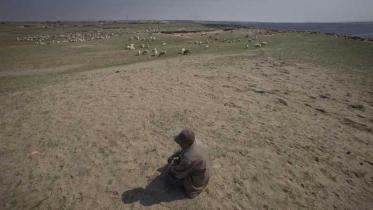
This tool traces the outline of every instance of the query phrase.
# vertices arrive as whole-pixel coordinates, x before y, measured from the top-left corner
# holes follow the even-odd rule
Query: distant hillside
[[[213,21],[208,21],[203,23],[216,24],[232,25],[231,24],[242,26],[246,26],[258,28],[263,29],[271,29],[291,31],[306,31],[311,32],[332,33],[337,35],[346,36],[355,36],[365,38],[373,38],[373,22],[360,22],[338,23],[271,23],[249,22],[233,22],[217,21],[219,22]]]

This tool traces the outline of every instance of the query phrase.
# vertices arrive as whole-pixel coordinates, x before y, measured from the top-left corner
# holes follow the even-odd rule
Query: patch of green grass
[[[127,60],[129,55],[134,55],[135,52],[126,51],[126,44],[135,43],[139,45],[145,41],[129,41],[129,38],[137,35],[142,38],[152,36],[159,38],[154,42],[149,43],[152,48],[156,47],[160,48],[162,41],[163,43],[167,37],[167,41],[175,43],[186,39],[180,38],[173,38],[159,33],[153,34],[144,32],[149,29],[157,29],[161,31],[170,31],[183,29],[194,30],[210,29],[201,25],[189,23],[185,24],[174,23],[166,24],[131,24],[125,23],[109,24],[102,26],[96,23],[75,23],[82,27],[75,27],[72,25],[46,29],[38,27],[30,28],[19,28],[22,23],[17,24],[7,24],[0,27],[0,70],[25,70],[32,69],[49,68],[62,65],[68,65],[81,64],[102,66],[125,63],[119,60]],[[16,37],[20,37],[32,35],[47,35],[64,34],[68,32],[82,32],[84,31],[99,31],[109,33],[114,33],[120,35],[107,40],[98,40],[76,43],[65,43],[41,46],[35,45],[35,41],[30,42],[26,41],[17,42]],[[132,56],[129,59],[138,60]]]
[[[38,87],[62,81],[68,75],[78,72],[107,67],[116,66],[152,60],[169,58],[178,56],[181,48],[191,49],[193,55],[198,54],[231,54],[249,52],[253,52],[259,56],[269,56],[281,59],[310,63],[336,69],[359,71],[368,73],[372,71],[373,65],[373,44],[359,41],[350,40],[324,35],[314,35],[303,33],[281,33],[270,36],[259,36],[259,40],[249,43],[250,49],[244,49],[247,42],[245,36],[249,30],[243,29],[232,32],[210,33],[206,36],[201,36],[201,33],[187,34],[180,36],[158,33],[152,34],[144,32],[148,29],[158,29],[162,31],[189,30],[212,30],[200,24],[187,23],[154,24],[150,23],[140,24],[118,23],[107,24],[103,26],[91,23],[81,23],[85,27],[77,27],[72,25],[47,29],[43,28],[17,28],[17,24],[0,26],[0,71],[19,71],[52,69],[41,74],[26,76],[6,76],[0,77],[0,92],[10,92],[18,90]],[[121,35],[107,40],[99,40],[77,43],[68,43],[40,46],[27,42],[16,42],[14,37],[23,35],[38,34],[59,34],[77,31],[91,31],[97,30],[117,33]],[[148,55],[135,56],[142,43],[151,45],[149,50],[156,48],[160,51],[167,51],[166,56],[162,57],[155,57]],[[144,38],[155,35],[156,40],[151,42],[132,40],[128,39],[136,35]],[[255,43],[261,41],[268,41],[268,46],[253,51]],[[127,50],[126,46],[131,43],[135,43],[137,49],[133,51]],[[53,71],[55,67],[72,66],[63,71]],[[209,35],[209,48],[204,47]],[[194,41],[203,41],[202,45],[194,44]],[[230,39],[231,43],[222,41]],[[163,46],[164,41],[167,45]]]
[[[263,49],[266,54],[282,59],[295,60],[301,62],[306,62],[316,64],[330,68],[345,70],[351,70],[364,72],[365,71],[371,72],[373,69],[373,44],[370,43],[352,40],[346,40],[342,38],[338,38],[333,36],[323,35],[319,34],[315,35],[303,33],[286,33],[282,34],[278,34],[270,37],[260,37],[264,40],[268,41],[269,45]]]

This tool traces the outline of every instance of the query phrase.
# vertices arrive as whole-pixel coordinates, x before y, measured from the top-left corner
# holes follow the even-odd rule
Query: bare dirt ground
[[[15,70],[4,70],[0,71],[0,77],[13,76],[35,75],[42,75],[48,73],[55,73],[62,72],[70,70],[72,70],[81,66],[82,65],[62,65],[64,66],[60,66],[52,68],[33,69],[28,69],[13,71]]]
[[[343,73],[321,67],[262,57],[258,57],[254,54],[242,53],[230,55],[211,55],[185,56],[103,69],[75,74],[62,82],[38,88],[0,95],[1,139],[0,151],[1,167],[0,208],[5,209],[335,209],[372,209],[373,203],[373,83],[360,83],[362,75]],[[174,135],[185,127],[194,129],[198,138],[209,146],[213,167],[213,175],[206,191],[194,200],[184,199],[180,193],[165,187],[159,178],[157,169],[163,166],[167,157],[176,147],[172,140]],[[132,198],[123,203],[122,195]]]

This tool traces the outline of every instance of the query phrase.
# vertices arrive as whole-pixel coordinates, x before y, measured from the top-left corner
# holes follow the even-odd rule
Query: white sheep
[[[162,46],[166,46],[168,44],[164,42],[163,44],[162,42]]]
[[[181,50],[181,54],[184,55],[190,54],[191,52],[191,50],[189,49],[182,48]]]
[[[259,43],[258,43],[254,45],[256,46],[254,47],[259,48],[263,46]]]
[[[153,52],[153,56],[158,56],[158,52],[156,48],[155,48],[151,51]]]
[[[268,43],[264,41],[260,43],[262,46],[266,46]]]
[[[126,48],[129,50],[135,50],[135,45],[134,44],[130,44],[129,46],[128,44]]]

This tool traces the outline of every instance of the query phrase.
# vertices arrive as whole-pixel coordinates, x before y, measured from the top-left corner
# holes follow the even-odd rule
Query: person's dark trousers
[[[165,179],[167,183],[167,184],[177,187],[183,187],[184,185],[184,179],[179,179],[175,177],[172,173],[170,169],[171,169],[171,166],[169,165],[167,165],[165,171],[164,170]]]

